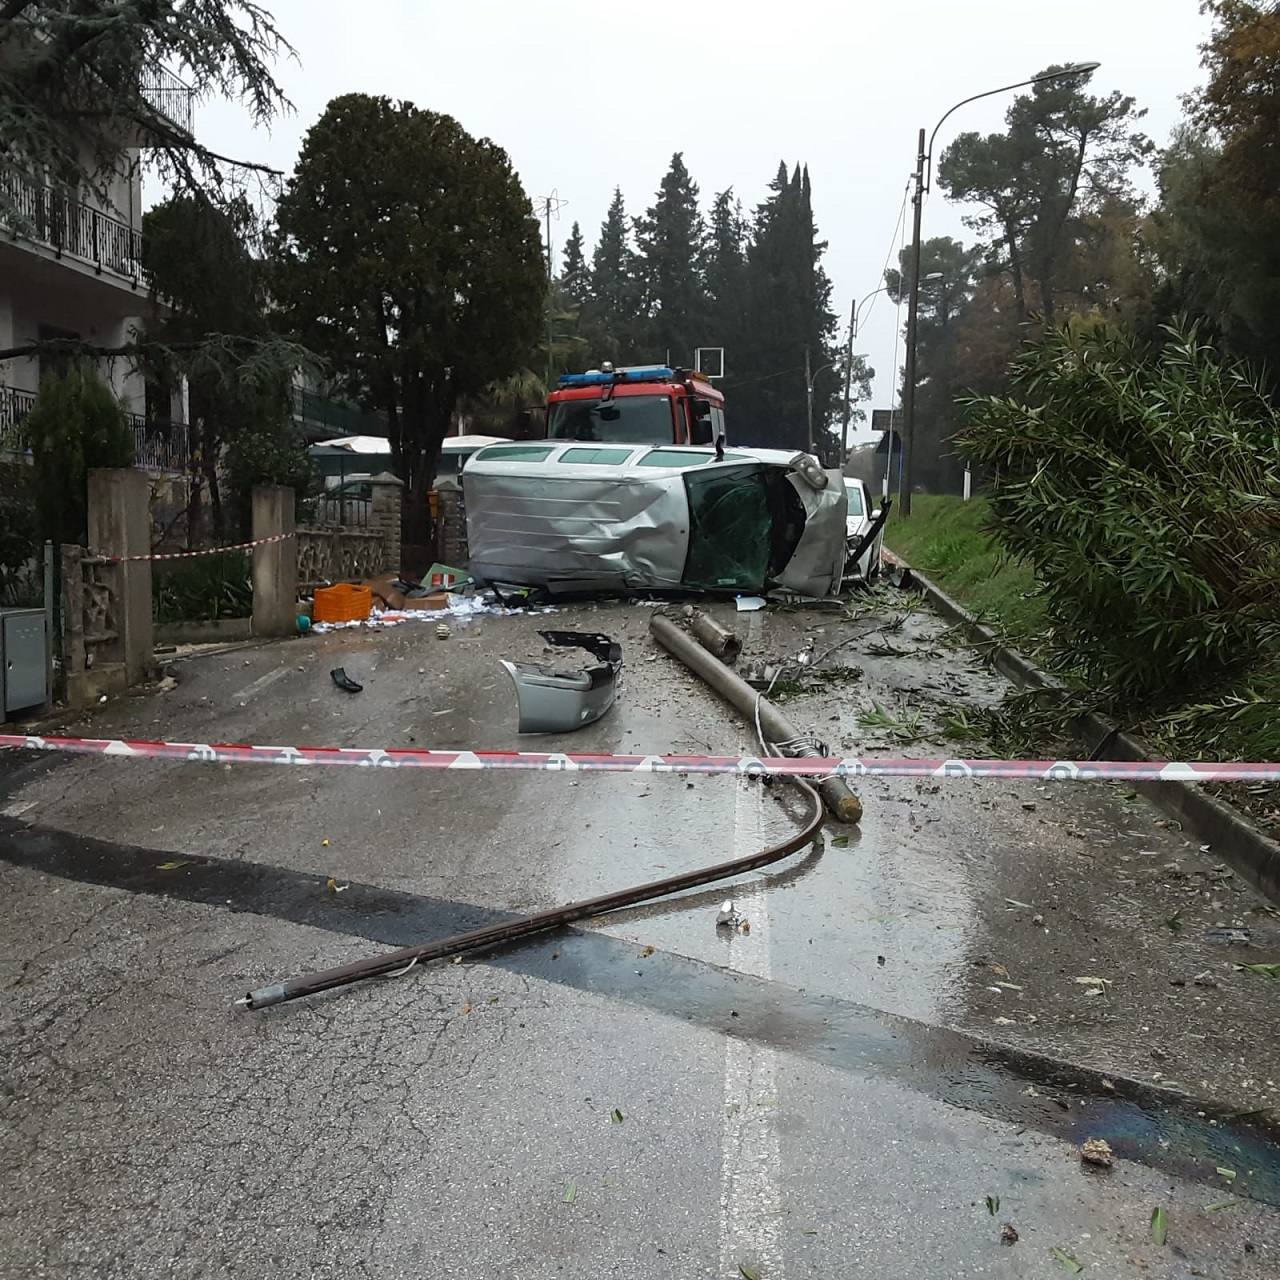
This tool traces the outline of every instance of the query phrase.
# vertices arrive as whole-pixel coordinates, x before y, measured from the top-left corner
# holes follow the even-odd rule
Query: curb
[[[1198,785],[1184,782],[1135,782],[1132,787],[1167,816],[1179,822],[1184,833],[1207,845],[1270,901],[1280,903],[1280,843],[1268,836],[1238,810],[1201,789]],[[1022,688],[1061,689],[1063,685],[1009,646],[919,570],[911,568],[910,588],[918,590],[943,617],[963,628],[971,642],[981,647],[994,669]],[[1144,742],[1092,711],[1074,720],[1072,729],[1090,757],[1145,762],[1156,758]],[[898,568],[909,568],[906,562],[886,549],[885,557]]]

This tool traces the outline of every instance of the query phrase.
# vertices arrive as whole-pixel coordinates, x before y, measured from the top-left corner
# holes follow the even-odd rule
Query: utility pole
[[[553,365],[552,347],[553,343],[553,327],[552,294],[554,279],[554,261],[551,231],[551,222],[553,215],[558,219],[560,208],[569,202],[560,198],[554,188],[550,195],[538,198],[536,202],[545,219],[547,274],[546,320],[547,326],[546,378],[545,383],[547,390],[551,389]]]
[[[851,415],[851,384],[854,340],[856,335],[856,299],[851,304],[851,315],[846,363],[846,375],[842,432],[842,445],[840,461],[841,474],[846,463],[848,448],[847,441]]]
[[[810,352],[807,345],[804,350],[805,364],[807,430],[808,452],[813,455],[815,447],[813,425],[813,382],[810,367]]]
[[[911,515],[911,474],[915,436],[916,355],[921,253],[921,230],[926,152],[926,131],[921,127],[918,137],[918,150],[913,199],[913,235],[909,271],[910,275],[903,397],[903,414],[899,480],[901,495],[900,515]]]

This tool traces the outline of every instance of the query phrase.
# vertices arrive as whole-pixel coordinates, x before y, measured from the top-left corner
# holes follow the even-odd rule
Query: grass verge
[[[987,511],[987,500],[977,497],[967,503],[956,497],[937,495],[913,495],[913,515],[904,518],[894,511],[885,534],[887,546],[910,564],[920,569],[983,621],[1009,637],[1022,648],[1035,651],[1047,624],[1043,602],[1033,594],[1035,580],[1028,566],[1004,560],[996,542],[984,527]]]

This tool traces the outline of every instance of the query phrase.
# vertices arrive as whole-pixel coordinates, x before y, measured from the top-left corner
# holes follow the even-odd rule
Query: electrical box
[[[43,705],[48,702],[49,640],[45,611],[38,609],[2,609],[0,613],[0,659],[3,665],[3,705],[6,718],[10,712]]]

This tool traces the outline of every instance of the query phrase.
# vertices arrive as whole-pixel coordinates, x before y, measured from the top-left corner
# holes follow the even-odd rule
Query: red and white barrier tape
[[[786,758],[759,756],[664,755],[498,751],[267,746],[0,734],[0,748],[208,763],[299,765],[339,765],[436,770],[512,770],[566,772],[675,773],[865,777],[953,777],[1040,780],[1182,781],[1187,782],[1280,781],[1280,763],[1078,761],[875,758]]]
[[[125,556],[105,555],[97,555],[99,559],[112,563],[143,561],[164,561],[200,557],[247,549],[283,541],[296,537],[296,532],[288,532],[242,543],[175,553],[154,553]]]

